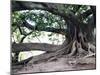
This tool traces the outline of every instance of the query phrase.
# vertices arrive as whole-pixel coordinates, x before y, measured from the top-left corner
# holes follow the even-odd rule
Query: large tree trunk
[[[42,45],[40,44],[37,46],[35,43],[34,47],[29,47],[33,45],[31,44],[26,46],[24,43],[24,45],[19,44],[19,46],[20,47],[16,47],[17,45],[15,46],[14,44],[12,48],[13,48],[14,50],[15,48],[17,53],[17,48],[19,51],[21,48],[21,46],[23,46],[22,49],[28,51],[30,49],[42,49],[46,51],[46,53],[36,56],[35,56],[23,61],[17,62],[13,64],[14,66],[19,65],[27,65],[27,66],[31,64],[31,65],[34,64],[38,64],[42,62],[49,62],[57,60],[63,57],[78,58],[83,58],[87,59],[86,62],[84,63],[87,63],[89,59],[86,58],[93,56],[95,56],[95,51],[96,53],[95,49],[96,51],[95,45],[94,45],[91,43],[90,42],[91,39],[88,38],[91,38],[90,34],[91,34],[93,30],[95,25],[95,20],[94,22],[94,26],[91,27],[91,23],[92,21],[85,25],[85,24],[78,19],[81,19],[74,15],[76,14],[71,12],[67,14],[67,15],[59,11],[55,11],[56,9],[56,4],[54,5],[55,4],[41,3],[34,3],[28,2],[30,6],[31,5],[33,6],[31,7],[26,4],[26,2],[22,3],[21,2],[17,2],[17,3],[15,1],[15,6],[14,5],[13,11],[23,10],[30,9],[30,10],[34,8],[48,11],[56,15],[58,15],[62,17],[62,19],[63,17],[66,23],[67,23],[68,27],[67,33],[64,32],[65,30],[62,31],[65,33],[66,39],[62,45],[57,48],[57,46],[47,45],[47,43],[45,47],[44,48],[42,43]],[[58,29],[53,29],[53,31],[50,28],[50,30],[47,28],[48,30],[46,31],[52,31],[52,32],[60,33]],[[90,15],[92,13],[89,9],[90,12],[88,14]],[[93,15],[93,17],[95,17],[95,13]],[[53,47],[51,48],[47,49],[49,48],[47,47]],[[92,59],[94,60],[93,62],[95,65],[94,61],[96,60]],[[23,6],[23,8],[19,7],[22,6]],[[32,27],[27,27],[30,28],[32,29]],[[86,16],[89,16],[86,14],[85,12]],[[19,5],[17,6],[16,4],[17,4]],[[93,10],[91,11],[95,12]],[[17,54],[18,57],[18,53],[15,54]],[[77,63],[76,61],[74,62]],[[91,62],[90,60],[89,63]],[[16,5],[17,7],[15,7]],[[88,28],[87,26],[88,24]],[[42,28],[41,30],[43,30]],[[16,59],[18,59],[17,57]],[[75,60],[77,59],[73,59]],[[83,59],[82,61],[84,61]],[[38,47],[39,46],[41,47]]]
[[[79,56],[77,57],[82,56],[82,57],[88,55],[90,53],[94,53],[95,51],[95,46],[91,44],[85,39],[87,39],[89,38],[85,36],[87,35],[85,35],[83,30],[82,30],[80,26],[82,23],[80,23],[80,22],[76,16],[72,13],[68,13],[71,15],[65,18],[70,18],[69,22],[68,20],[67,22],[68,19],[65,19],[67,24],[68,22],[70,25],[68,29],[69,29],[68,33],[70,34],[68,35],[69,34],[65,35],[66,36],[66,40],[65,41],[62,45],[63,46],[59,47],[59,49],[54,50],[54,49],[50,51],[49,49],[49,54],[47,50],[47,54],[44,54],[39,56],[33,57],[34,58],[30,61],[31,63],[38,62],[41,60],[51,61],[60,57],[63,57],[64,55],[68,56],[72,57],[70,56],[76,56],[74,57]],[[89,31],[85,32],[86,33]],[[89,46],[91,45],[91,47]],[[52,52],[53,51],[55,52]]]

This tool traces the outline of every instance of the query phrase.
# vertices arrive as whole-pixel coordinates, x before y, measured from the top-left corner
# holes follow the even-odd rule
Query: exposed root
[[[63,57],[65,55],[69,57],[71,57],[75,56],[77,58],[87,58],[93,56],[95,56],[95,51],[96,53],[95,49],[96,49],[94,45],[89,43],[85,42],[83,38],[83,34],[81,32],[78,37],[80,37],[78,38],[80,39],[76,38],[76,32],[75,35],[73,39],[70,43],[65,45],[64,43],[61,47],[61,48],[56,51],[48,53],[40,54],[42,55],[32,57],[32,59],[26,64],[36,64],[42,62],[49,62],[54,60],[58,60],[56,59]]]
[[[63,56],[63,55],[67,54],[66,55],[69,53],[71,46],[72,48],[73,41],[71,41],[70,44],[69,44],[66,46],[62,48],[61,46],[61,49],[60,49],[54,53],[54,56],[47,60],[50,61],[51,61]]]
[[[89,54],[85,56],[84,57],[84,58],[93,57],[97,56],[96,55],[96,53],[91,53],[93,54]]]
[[[93,44],[89,43],[88,44],[88,50],[91,54],[91,52],[94,53],[96,52],[96,48]]]
[[[76,40],[75,40],[72,45],[71,51],[72,52],[68,55],[71,56],[75,55],[76,51],[76,42],[77,44]]]

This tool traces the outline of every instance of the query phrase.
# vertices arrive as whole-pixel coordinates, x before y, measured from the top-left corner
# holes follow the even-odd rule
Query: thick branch
[[[25,51],[36,50],[47,51],[51,51],[49,52],[53,51],[56,51],[58,49],[60,49],[58,48],[62,45],[55,45],[43,43],[23,43],[15,44],[16,43],[12,44],[12,52],[18,52]]]
[[[58,15],[62,17],[63,17],[67,18],[65,16],[67,15],[63,12],[59,11],[57,5],[58,7],[58,4],[50,3],[44,3],[40,2],[42,3],[36,2],[30,2],[16,1],[12,1],[12,11],[16,11],[27,10],[35,10],[33,9],[42,10],[48,11],[56,15]]]
[[[51,27],[53,28],[49,27],[41,28],[37,26],[33,26],[28,23],[25,21],[24,21],[23,25],[21,25],[31,30],[44,31],[56,33],[64,35],[67,33],[67,29],[59,29],[55,28]]]
[[[27,59],[20,61],[21,62],[12,63],[12,67],[14,65],[26,65],[31,59],[32,61],[33,56],[31,57],[30,57]]]
[[[35,8],[40,9],[44,9],[46,8],[39,3],[33,2],[35,3],[31,2],[29,2],[25,1],[27,2],[23,1],[12,1],[12,11],[16,11],[27,10],[33,10]]]

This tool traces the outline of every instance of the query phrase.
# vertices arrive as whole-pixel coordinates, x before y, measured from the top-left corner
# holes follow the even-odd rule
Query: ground
[[[12,69],[12,73],[33,73],[44,72],[48,72],[63,71],[78,70],[84,70],[95,69],[96,67],[95,57],[94,56],[90,56],[85,58],[85,57],[80,58],[76,57],[78,58],[74,57],[70,57],[70,58],[65,56],[51,61],[44,61],[46,62],[42,61],[41,61],[37,63],[24,65],[25,66],[19,65],[20,66],[13,66]],[[16,69],[13,68],[15,67]]]

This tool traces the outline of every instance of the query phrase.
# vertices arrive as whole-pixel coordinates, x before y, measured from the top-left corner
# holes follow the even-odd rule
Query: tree
[[[15,52],[16,54],[15,56],[17,57],[15,63],[14,64],[22,63],[23,61],[19,63],[18,60],[18,58],[19,52],[24,51],[28,51],[34,49],[46,51],[46,53],[38,56],[33,57],[28,63],[33,63],[38,62],[42,60],[51,61],[60,57],[62,57],[65,55],[69,57],[75,56],[76,57],[80,56],[84,57],[88,55],[94,54],[96,52],[95,43],[95,36],[93,33],[96,28],[96,7],[94,6],[79,5],[61,4],[48,3],[34,2],[26,2],[16,1],[12,1],[12,31],[12,35],[14,35],[13,33],[16,33],[17,39],[17,41],[13,41],[12,46],[12,52]],[[62,45],[55,45],[44,43],[23,43],[24,40],[27,36],[32,35],[32,37],[35,37],[41,35],[40,31],[52,32],[53,33],[60,34],[65,36],[65,40]],[[30,24],[30,22],[33,22],[34,25]],[[29,31],[25,30],[28,29]]]

